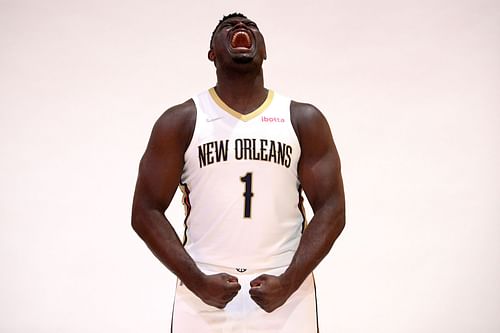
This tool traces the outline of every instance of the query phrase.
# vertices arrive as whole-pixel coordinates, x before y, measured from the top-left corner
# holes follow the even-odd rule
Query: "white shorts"
[[[202,264],[198,264],[200,269],[207,274],[227,273],[237,277],[242,289],[223,310],[207,305],[182,284],[178,280],[172,317],[172,333],[251,333],[255,332],[264,333],[318,333],[315,287],[313,276],[309,275],[300,287],[282,306],[270,313],[265,312],[251,299],[249,293],[250,281],[262,274],[280,275],[287,267],[283,267],[269,270],[248,270],[242,273],[234,269]]]

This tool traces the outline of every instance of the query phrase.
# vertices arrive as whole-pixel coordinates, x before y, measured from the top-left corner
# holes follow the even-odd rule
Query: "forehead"
[[[232,18],[228,18],[222,22],[240,22],[251,23],[255,23],[254,21],[248,18],[240,17],[230,17]]]
[[[242,22],[242,23],[247,24],[252,24],[256,26],[257,28],[257,24],[252,20],[247,18],[239,17],[230,17],[232,18],[228,18],[223,21],[220,22],[218,26],[217,30],[222,26],[226,24],[234,24]]]

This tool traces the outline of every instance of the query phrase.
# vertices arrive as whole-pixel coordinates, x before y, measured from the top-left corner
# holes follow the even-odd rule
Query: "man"
[[[317,332],[315,295],[312,271],[329,251],[345,225],[344,197],[339,158],[327,121],[315,106],[292,101],[264,87],[262,65],[267,56],[263,37],[255,23],[241,14],[236,13],[223,17],[213,32],[208,57],[215,64],[217,77],[216,86],[166,111],[155,124],[145,153],[141,161],[133,204],[132,223],[134,229],[163,264],[178,277],[171,332],[274,332],[299,333]],[[164,215],[179,184],[183,190],[187,211],[184,245]],[[302,204],[302,188],[315,213],[306,228]]]

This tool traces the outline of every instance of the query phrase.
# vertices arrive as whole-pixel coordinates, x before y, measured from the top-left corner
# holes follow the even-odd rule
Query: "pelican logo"
[[[241,268],[236,268],[237,271],[241,273],[245,272],[247,269]]]

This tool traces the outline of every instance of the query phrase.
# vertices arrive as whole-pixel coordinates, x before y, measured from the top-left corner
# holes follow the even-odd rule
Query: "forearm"
[[[344,207],[326,206],[317,210],[314,215],[309,224],[305,229],[297,250],[288,268],[282,275],[283,279],[289,284],[291,290],[295,291],[302,283],[305,279],[328,253],[345,226],[345,212]]]
[[[198,268],[193,260],[185,250],[175,231],[161,211],[151,210],[134,213],[132,219],[132,226],[136,232],[146,244],[157,258],[185,284],[189,289],[193,286],[199,283],[199,281],[204,275]]]

